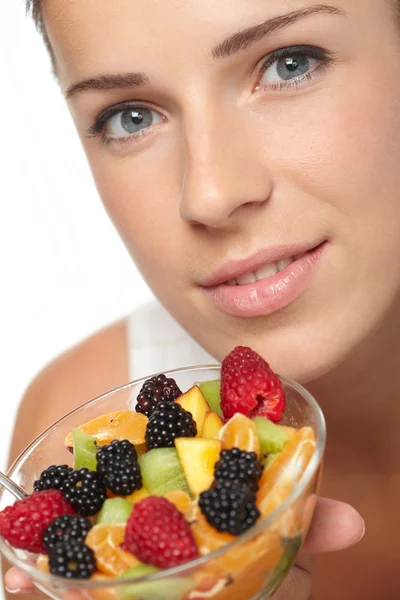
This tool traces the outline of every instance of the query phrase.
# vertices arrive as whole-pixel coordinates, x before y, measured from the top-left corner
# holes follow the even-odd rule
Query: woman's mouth
[[[219,310],[231,315],[242,317],[264,316],[275,312],[285,307],[295,300],[305,291],[314,275],[329,242],[325,241],[307,249],[283,247],[266,249],[259,252],[249,258],[227,264],[220,269],[216,273],[202,288],[211,298]]]

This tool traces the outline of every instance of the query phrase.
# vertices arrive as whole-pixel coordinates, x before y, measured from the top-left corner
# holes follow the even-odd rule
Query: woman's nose
[[[180,214],[185,221],[210,228],[219,229],[227,227],[238,218],[242,208],[252,205],[260,205],[268,200],[272,191],[272,180],[268,165],[265,159],[265,152],[262,156],[257,148],[257,144],[248,128],[243,127],[237,119],[225,117],[220,119],[207,119],[204,127],[186,127],[185,138],[185,169],[183,175],[181,194]]]

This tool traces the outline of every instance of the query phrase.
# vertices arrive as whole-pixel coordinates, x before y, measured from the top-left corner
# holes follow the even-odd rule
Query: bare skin
[[[316,599],[397,598],[399,587],[398,561],[399,501],[398,457],[400,453],[399,357],[400,291],[400,222],[400,79],[395,59],[400,49],[400,32],[393,5],[385,0],[332,0],[329,8],[314,0],[239,0],[197,1],[115,0],[111,9],[108,0],[83,3],[79,0],[44,0],[44,17],[54,54],[58,78],[86,152],[102,201],[143,276],[172,315],[214,356],[221,359],[236,343],[249,345],[264,355],[277,371],[305,383],[320,401],[328,420],[329,434],[323,493],[352,503],[365,517],[368,532],[362,543],[345,552],[321,558],[317,574]],[[245,258],[262,248],[300,244],[312,248],[325,241],[325,252],[315,274],[302,293],[282,308],[247,318],[233,314],[203,290],[212,274],[229,260]],[[284,71],[306,67],[294,86],[279,74],[276,50],[301,46],[315,49],[283,66]],[[257,26],[279,16],[286,16],[267,35],[254,35],[233,52],[236,32]],[[136,109],[143,123],[134,133],[128,121]],[[135,79],[115,75],[141,73]],[[256,292],[245,300],[256,302]]]
[[[59,357],[45,368],[32,383],[26,392],[19,408],[10,453],[10,465],[20,453],[24,447],[47,427],[65,414],[89,400],[128,381],[128,367],[127,344],[125,321],[120,321],[97,333]],[[5,584],[12,594],[14,589],[22,590],[22,598],[26,593],[33,594],[34,590],[29,580],[13,569],[5,578]],[[3,574],[7,571],[9,564],[2,558]],[[60,454],[60,463],[64,460]]]
[[[49,425],[71,410],[79,406],[90,399],[127,382],[129,377],[128,372],[127,342],[125,321],[122,320],[100,331],[60,356],[46,367],[32,383],[26,392],[19,408],[10,455],[11,463],[26,446],[28,440],[32,440]],[[34,420],[25,417],[35,412],[36,416]]]

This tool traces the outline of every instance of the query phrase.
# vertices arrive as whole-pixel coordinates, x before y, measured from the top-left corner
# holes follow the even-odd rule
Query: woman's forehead
[[[133,58],[148,62],[162,64],[161,58],[180,62],[190,54],[193,60],[202,57],[224,38],[246,28],[280,16],[284,19],[294,13],[347,11],[350,7],[352,12],[362,6],[381,4],[386,0],[329,0],[325,3],[317,0],[202,0],[115,0],[67,0],[52,0],[44,3],[44,20],[55,59],[57,72],[61,78],[68,72],[68,79],[80,77],[92,72],[98,72],[102,65],[107,64],[107,70],[129,68]]]

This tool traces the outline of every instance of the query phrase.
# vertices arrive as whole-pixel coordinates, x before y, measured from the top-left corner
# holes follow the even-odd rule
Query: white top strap
[[[127,319],[128,341],[130,376],[131,381],[139,378],[177,368],[202,364],[213,364],[217,361],[200,346],[188,334],[158,302],[152,302],[136,309]]]

